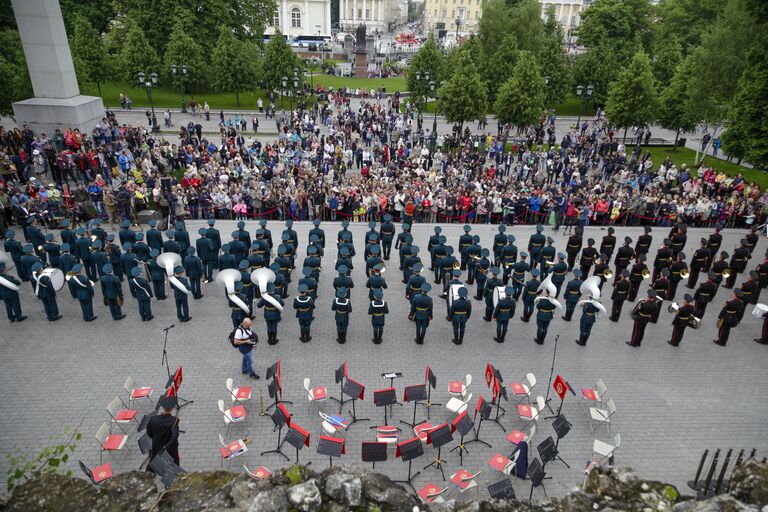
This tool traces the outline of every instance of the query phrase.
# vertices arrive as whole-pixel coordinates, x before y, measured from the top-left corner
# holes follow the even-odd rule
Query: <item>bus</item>
[[[292,45],[295,48],[306,49],[310,51],[331,51],[331,36],[315,35],[299,35],[294,38]]]

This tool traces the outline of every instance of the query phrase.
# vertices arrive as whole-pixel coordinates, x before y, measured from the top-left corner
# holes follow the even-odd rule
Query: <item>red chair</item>
[[[129,400],[130,402],[139,401],[148,401],[153,404],[151,397],[153,393],[153,387],[141,387],[137,386],[133,377],[128,376],[124,384],[124,388],[128,394]]]
[[[123,424],[135,421],[138,428],[139,423],[137,415],[138,411],[135,409],[130,409],[119,397],[115,397],[108,405],[106,409],[113,423],[117,424],[124,434],[128,434],[123,427]]]
[[[96,439],[100,446],[100,464],[102,461],[102,456],[103,452],[118,452],[122,450],[126,443],[128,436],[124,434],[110,434],[110,425],[107,423],[102,423],[95,436]]]
[[[92,469],[88,468],[82,461],[78,461],[80,467],[83,472],[94,485],[98,486],[99,484],[113,476],[113,472],[110,464],[106,463],[98,466]]]

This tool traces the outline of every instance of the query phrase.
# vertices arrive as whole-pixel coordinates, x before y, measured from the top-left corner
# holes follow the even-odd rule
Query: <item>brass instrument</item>
[[[461,263],[458,261],[456,261],[453,265],[453,267],[451,267],[455,270],[456,269],[460,269]]]
[[[731,273],[731,271],[729,267],[722,272],[722,277],[723,279],[727,279],[730,277]]]
[[[633,308],[630,312],[630,316],[632,320],[638,320],[639,318],[639,311],[641,304],[647,300],[648,299],[639,299],[633,307]]]
[[[642,274],[642,277],[644,280],[650,278],[651,276],[652,275],[650,270],[648,269],[644,269],[641,274]]]
[[[686,268],[685,268],[680,272],[680,276],[682,279],[686,279],[689,277],[690,273],[688,269]]]
[[[602,275],[604,279],[608,280],[612,279],[614,274],[613,273],[610,268],[609,268],[605,270]]]

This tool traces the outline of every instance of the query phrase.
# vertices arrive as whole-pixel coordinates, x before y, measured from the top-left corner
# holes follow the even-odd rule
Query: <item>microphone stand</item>
[[[164,340],[162,356],[161,365],[165,364],[167,375],[167,383],[168,383],[166,387],[170,387],[173,383],[172,382],[172,378],[169,366],[169,360],[168,356],[167,349],[168,332],[175,327],[175,324],[171,324],[171,325],[164,329]],[[181,397],[177,395],[177,400],[180,402],[178,406],[179,411],[183,407],[188,405],[194,403],[194,400],[188,400]]]
[[[555,338],[554,342],[554,346],[552,362],[549,377],[546,396],[545,400],[545,404],[552,414],[555,414],[555,412],[549,404],[550,400],[552,400],[549,395],[550,395],[550,390],[552,383],[557,350],[560,333],[558,333]]]

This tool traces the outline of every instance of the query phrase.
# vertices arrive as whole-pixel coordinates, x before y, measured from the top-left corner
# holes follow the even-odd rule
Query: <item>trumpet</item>
[[[606,278],[604,279],[609,280],[613,278],[613,272],[608,267],[603,273],[603,278]]]
[[[729,278],[731,274],[731,270],[729,269],[725,269],[722,273],[722,278],[727,279]]]
[[[643,279],[647,279],[651,277],[651,271],[648,269],[644,269],[642,272],[642,277]]]
[[[451,267],[455,270],[456,269],[460,269],[461,264],[459,263],[461,262],[457,261],[453,264],[453,267]]]
[[[680,276],[682,279],[686,279],[689,277],[690,273],[688,269],[686,268],[682,270],[681,269]]]

